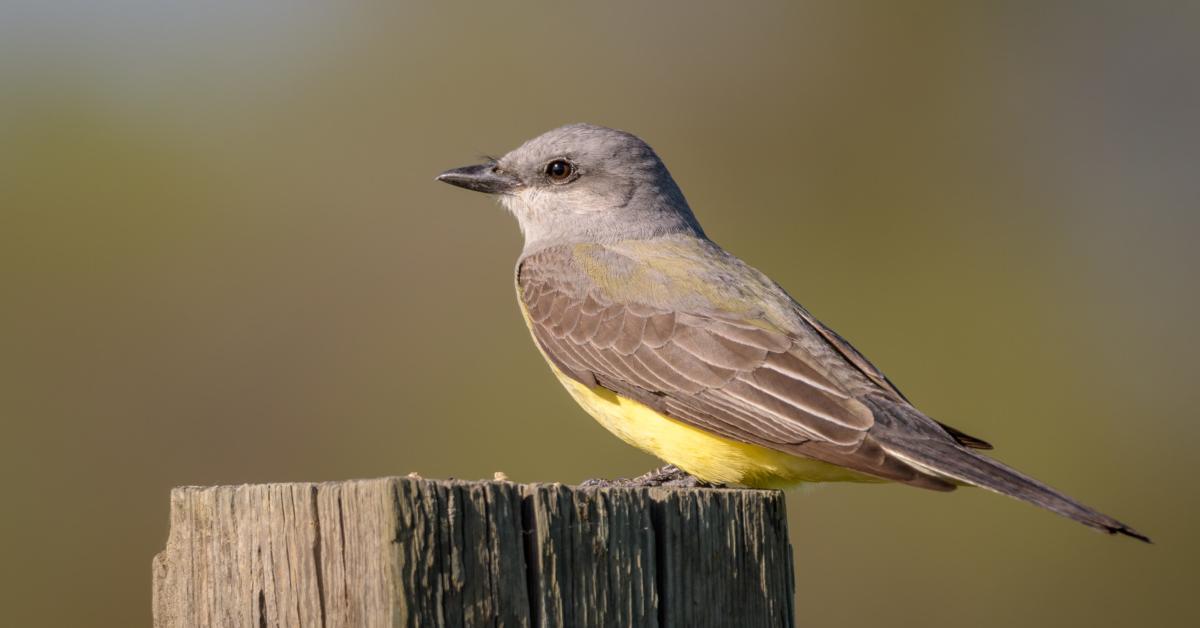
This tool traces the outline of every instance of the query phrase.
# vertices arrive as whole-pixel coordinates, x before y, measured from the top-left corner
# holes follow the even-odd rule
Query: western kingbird
[[[771,488],[825,481],[898,482],[941,492],[971,484],[1035,504],[1092,527],[1149,541],[1134,529],[976,451],[991,445],[932,419],[917,410],[881,372],[837,333],[825,326],[768,277],[708,239],[673,178],[652,148],[633,134],[593,125],[575,124],[549,131],[496,160],[444,172],[437,180],[495,196],[517,218],[525,243],[516,268],[516,290],[522,313],[536,343],[556,376],[578,403],[614,435],[706,483]],[[658,482],[679,472],[669,468],[643,477]]]

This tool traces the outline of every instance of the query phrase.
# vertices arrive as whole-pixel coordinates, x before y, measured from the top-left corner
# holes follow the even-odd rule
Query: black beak
[[[501,194],[510,192],[520,185],[519,179],[498,169],[494,162],[457,168],[449,170],[437,176],[436,180],[467,189],[490,194]]]

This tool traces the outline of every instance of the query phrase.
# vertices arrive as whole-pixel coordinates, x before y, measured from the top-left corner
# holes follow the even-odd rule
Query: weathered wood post
[[[772,490],[581,488],[559,485],[385,478],[339,482],[177,488],[171,494],[171,529],[165,550],[153,559],[155,628],[202,626],[792,626],[793,580],[783,494]]]

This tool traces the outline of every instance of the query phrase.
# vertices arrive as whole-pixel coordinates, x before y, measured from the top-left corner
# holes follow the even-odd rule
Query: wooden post
[[[792,626],[793,579],[783,494],[774,490],[582,488],[561,485],[384,478],[338,482],[178,488],[171,492],[171,527],[165,550],[153,559],[155,628],[206,626],[390,626]]]

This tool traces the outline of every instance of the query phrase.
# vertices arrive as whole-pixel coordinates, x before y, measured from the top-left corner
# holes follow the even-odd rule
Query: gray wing
[[[939,490],[952,490],[953,484],[920,472],[884,451],[868,432],[875,423],[871,408],[847,392],[800,346],[796,338],[766,325],[723,317],[717,314],[675,311],[633,303],[613,303],[596,290],[580,291],[551,273],[525,272],[524,264],[518,276],[520,295],[528,311],[533,335],[545,354],[563,373],[590,386],[600,386],[641,402],[673,418],[730,439],[816,459],[882,478]]]

